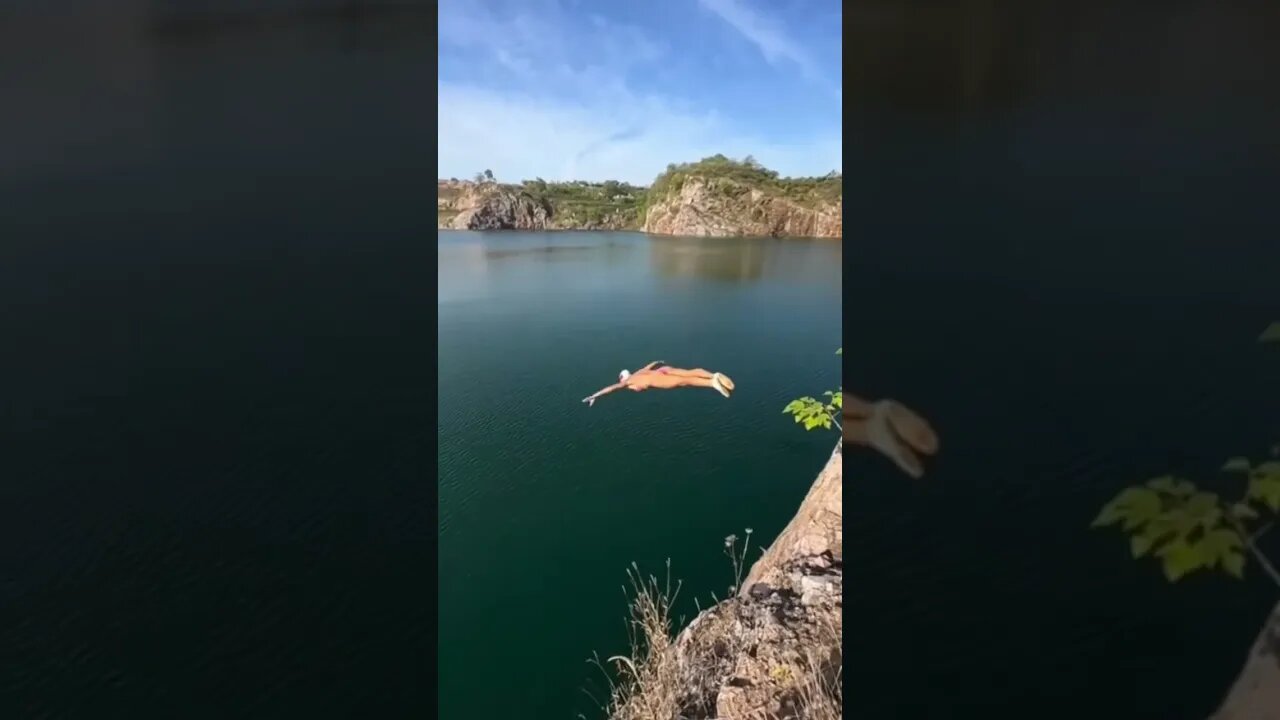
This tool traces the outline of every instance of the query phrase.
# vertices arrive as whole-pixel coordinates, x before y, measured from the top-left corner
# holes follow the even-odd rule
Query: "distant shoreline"
[[[618,182],[548,182],[538,178],[517,184],[499,183],[488,170],[471,180],[437,179],[437,229],[467,230],[594,231],[639,231],[654,235],[721,238],[744,237],[813,238],[842,239],[843,177],[836,171],[820,177],[784,178],[748,157],[740,161],[717,155],[692,163],[672,164],[647,187]]]

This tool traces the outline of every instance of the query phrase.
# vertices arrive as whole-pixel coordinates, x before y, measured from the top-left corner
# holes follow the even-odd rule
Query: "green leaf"
[[[1242,502],[1232,505],[1231,512],[1237,519],[1256,519],[1259,515],[1255,509],[1246,502]]]
[[[1189,573],[1205,565],[1205,556],[1198,546],[1193,546],[1182,540],[1167,545],[1156,553],[1162,557],[1162,564],[1164,573],[1169,582],[1176,582]]]
[[[1246,495],[1247,499],[1260,501],[1273,511],[1280,512],[1280,462],[1274,461],[1267,461],[1256,467],[1250,475],[1250,480]]]
[[[1224,570],[1230,575],[1238,579],[1243,579],[1244,559],[1243,553],[1237,552],[1230,552],[1221,558],[1221,563]]]
[[[1161,510],[1161,501],[1159,495],[1151,489],[1132,487],[1124,490],[1105,506],[1092,524],[1095,527],[1110,525],[1123,519],[1125,530],[1144,524],[1159,514]]]
[[[1116,507],[1114,503],[1109,503],[1101,509],[1099,513],[1091,523],[1091,527],[1103,527],[1112,525],[1121,520],[1123,515],[1120,509]]]
[[[1280,341],[1280,322],[1272,322],[1262,333],[1258,338],[1259,342],[1275,342]]]
[[[1222,514],[1217,494],[1205,492],[1197,492],[1187,500],[1184,507],[1187,514],[1194,523],[1206,529],[1214,528],[1220,520]]]
[[[1147,487],[1168,494],[1178,497],[1190,495],[1195,489],[1194,484],[1188,481],[1176,478],[1172,476],[1162,476],[1154,479],[1147,482]]]
[[[842,348],[838,348],[835,354],[840,355],[842,355]]]
[[[1251,464],[1247,457],[1233,457],[1228,459],[1221,469],[1224,472],[1248,472],[1251,468]]]
[[[1234,529],[1220,528],[1208,532],[1198,546],[1203,552],[1207,565],[1211,567],[1220,561],[1225,562],[1226,556],[1232,553],[1238,553],[1243,547],[1243,541],[1240,536]]]
[[[1130,539],[1131,553],[1134,558],[1139,558],[1146,554],[1153,546],[1155,539],[1146,533],[1133,535]]]
[[[1193,518],[1181,508],[1175,508],[1163,513],[1150,520],[1143,532],[1149,534],[1158,541],[1169,537],[1175,540],[1184,540],[1196,528],[1197,524]]]
[[[843,392],[836,392],[832,397],[831,405],[838,410],[842,410],[842,404]]]

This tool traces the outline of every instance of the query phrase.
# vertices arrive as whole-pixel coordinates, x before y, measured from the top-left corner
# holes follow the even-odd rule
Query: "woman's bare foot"
[[[923,462],[917,453],[932,455],[937,451],[939,443],[937,435],[925,420],[912,410],[891,399],[870,403],[846,394],[845,398],[843,426],[843,438],[845,442],[870,447],[892,461],[904,472],[917,479],[924,475]]]
[[[874,411],[867,422],[868,444],[894,463],[904,472],[914,479],[918,479],[923,475],[924,469],[920,459],[898,435],[889,418],[893,403],[887,401],[875,403]]]
[[[938,449],[939,441],[936,433],[922,417],[910,409],[893,400],[886,400],[886,415],[889,423],[898,436],[915,450],[926,455],[934,455]]]

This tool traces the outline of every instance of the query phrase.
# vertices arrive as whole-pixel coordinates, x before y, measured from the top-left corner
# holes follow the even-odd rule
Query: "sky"
[[[821,175],[841,168],[841,2],[832,0],[441,0],[439,14],[439,178],[469,178],[488,168],[503,183],[528,179],[601,181],[611,179],[647,186],[668,164],[693,161],[717,153],[740,159],[748,155],[785,175]]]

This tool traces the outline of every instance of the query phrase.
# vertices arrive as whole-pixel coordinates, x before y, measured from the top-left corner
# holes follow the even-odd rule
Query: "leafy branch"
[[[784,407],[782,413],[792,415],[796,424],[803,424],[805,430],[809,431],[817,428],[828,429],[835,427],[838,432],[841,428],[839,419],[842,414],[842,403],[843,395],[842,386],[835,390],[824,392],[825,401],[809,396],[803,397],[793,400]],[[836,355],[842,355],[842,347],[836,351]]]
[[[1271,521],[1263,522],[1260,509],[1280,514],[1280,449],[1280,445],[1272,448],[1272,459],[1256,463],[1245,457],[1230,458],[1222,467],[1223,473],[1244,474],[1246,480],[1243,496],[1229,500],[1215,493],[1202,490],[1189,480],[1172,476],[1154,478],[1141,486],[1126,488],[1102,508],[1091,526],[1098,527],[1118,526],[1129,535],[1131,554],[1136,558],[1151,556],[1160,559],[1165,577],[1172,583],[1193,572],[1218,569],[1238,579],[1243,577],[1246,552],[1253,557],[1271,580],[1280,587],[1280,572],[1258,545],[1258,540],[1272,525]],[[1280,323],[1272,323],[1258,339],[1263,342],[1280,342]]]
[[[1231,502],[1215,493],[1202,490],[1190,481],[1172,476],[1157,477],[1142,486],[1126,488],[1104,507],[1092,523],[1094,527],[1118,526],[1130,535],[1130,549],[1134,558],[1150,556],[1160,559],[1165,577],[1172,583],[1195,571],[1219,569],[1236,578],[1243,578],[1246,551],[1250,553],[1273,581],[1280,587],[1280,574],[1255,542],[1265,529],[1254,533],[1249,526],[1260,524],[1259,506],[1273,513],[1280,512],[1280,462],[1271,460],[1254,465],[1244,458],[1234,458],[1225,464],[1223,471],[1249,473],[1244,496]]]

